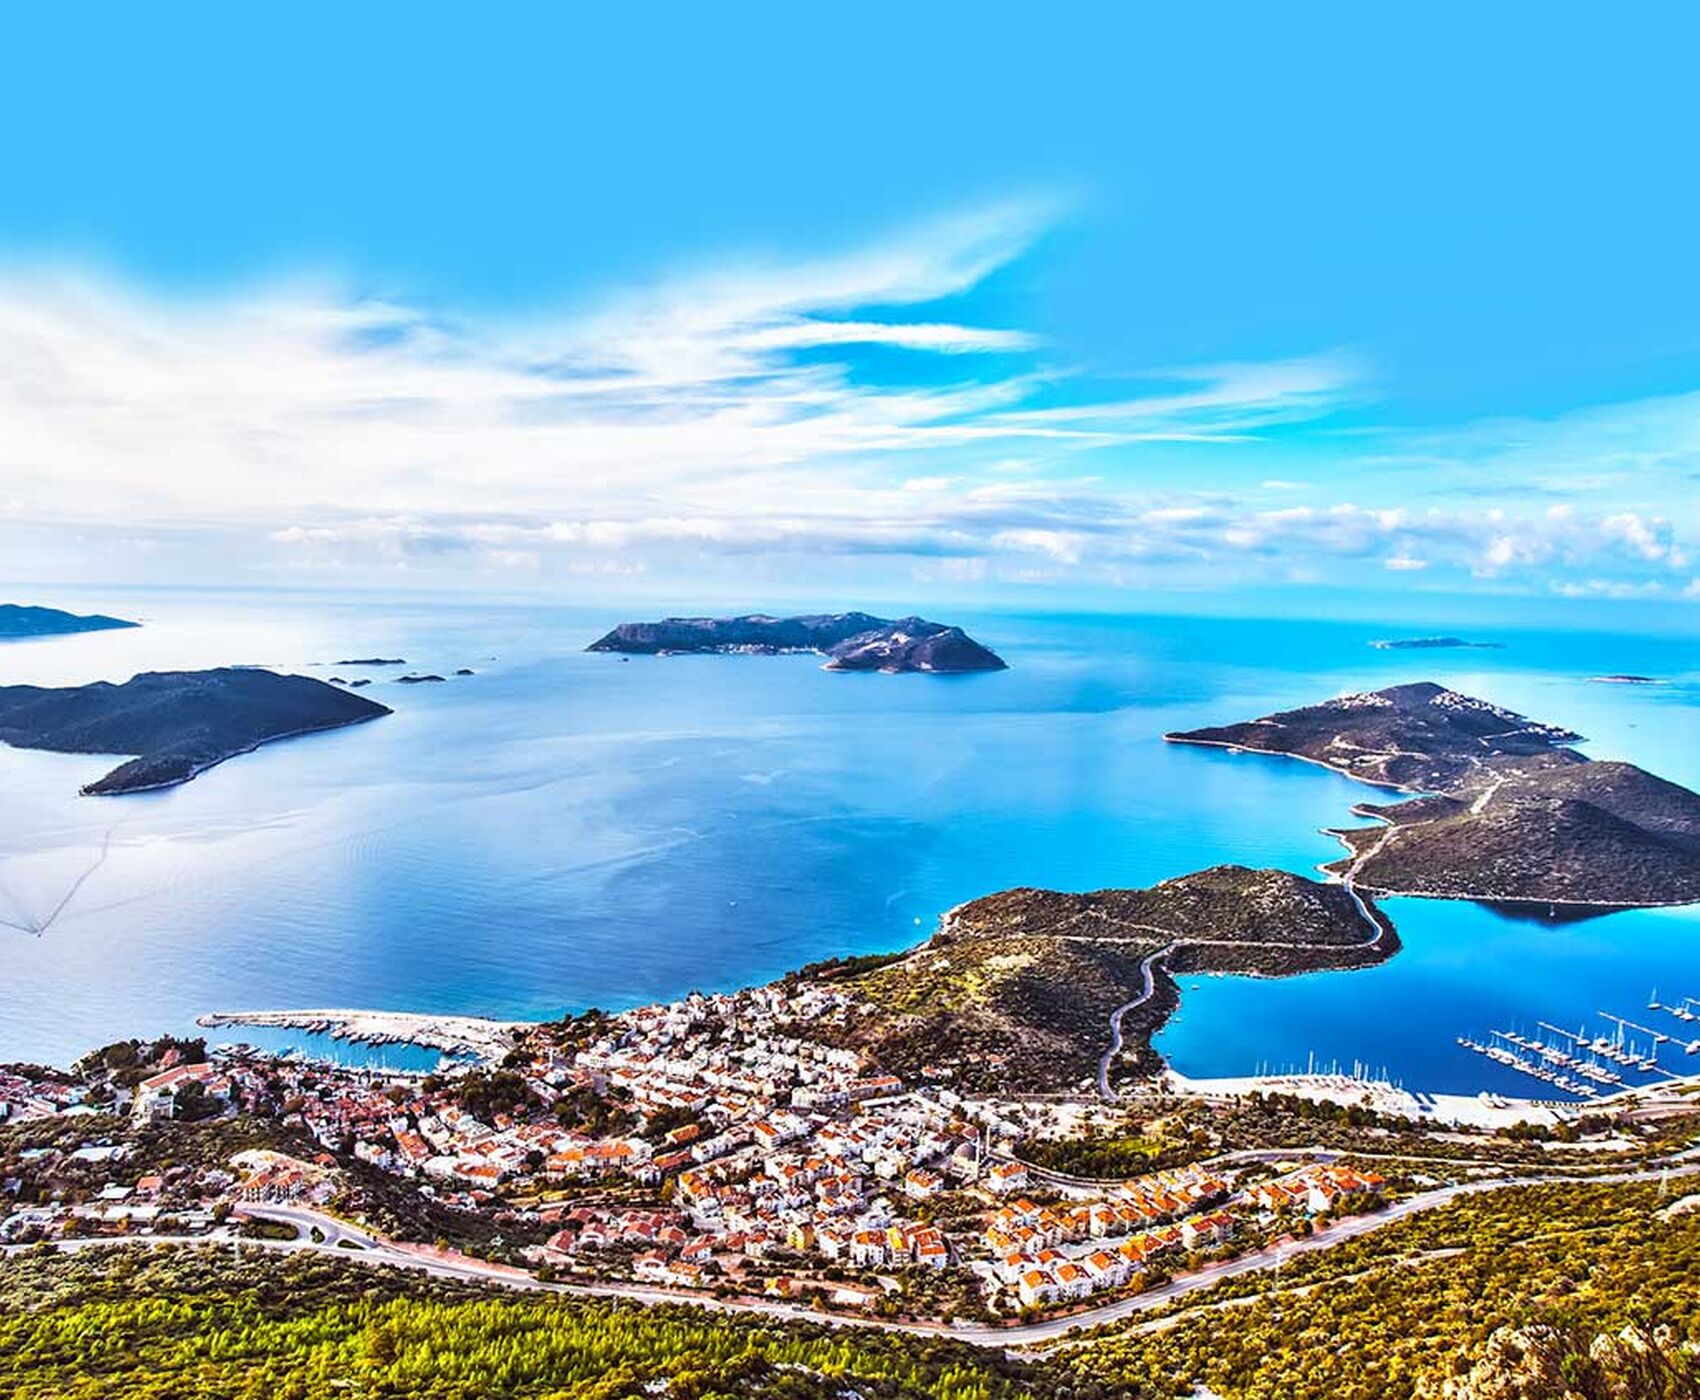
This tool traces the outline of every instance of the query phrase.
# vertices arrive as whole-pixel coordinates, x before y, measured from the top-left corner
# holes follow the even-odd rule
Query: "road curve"
[[[524,1291],[698,1307],[719,1312],[760,1314],[782,1320],[867,1328],[958,1340],[978,1346],[1009,1350],[1031,1350],[1053,1347],[1075,1330],[1111,1323],[1154,1309],[1241,1274],[1278,1268],[1294,1256],[1328,1248],[1468,1195],[1507,1188],[1551,1183],[1551,1178],[1537,1176],[1455,1184],[1409,1197],[1373,1214],[1345,1217],[1279,1248],[1267,1248],[1213,1264],[1158,1287],[1069,1315],[1015,1326],[961,1325],[843,1316],[773,1299],[719,1299],[694,1293],[631,1284],[544,1282],[521,1270],[473,1258],[405,1247],[318,1211],[296,1207],[250,1205],[239,1209],[247,1217],[293,1226],[299,1232],[295,1240],[249,1240],[232,1237],[96,1237],[58,1241],[56,1247],[70,1253],[98,1247],[170,1245],[257,1247],[279,1253],[320,1252],[359,1262],[408,1268],[436,1277]],[[1625,1184],[1700,1174],[1699,1149],[1691,1149],[1645,1169],[1590,1179],[1605,1184]],[[0,1246],[0,1258],[38,1246]],[[315,1228],[325,1237],[321,1241],[310,1238]]]
[[[1110,1087],[1109,1076],[1111,1065],[1123,1048],[1122,1020],[1126,1013],[1138,1008],[1151,998],[1155,989],[1155,965],[1170,954],[1179,944],[1175,941],[1146,957],[1141,964],[1142,990],[1137,997],[1115,1008],[1109,1015],[1110,1045],[1100,1059],[1097,1071],[1097,1083],[1100,1096],[1107,1102],[1116,1102],[1119,1096]]]

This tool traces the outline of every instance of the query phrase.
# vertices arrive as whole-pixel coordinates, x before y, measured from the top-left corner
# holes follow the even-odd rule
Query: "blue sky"
[[[797,6],[606,8],[292,7],[286,22],[224,5],[74,16],[12,11],[0,26],[0,541],[13,579],[52,582],[372,581],[656,593],[954,593],[1021,601],[1331,586],[1669,601],[1700,600],[1700,305],[1693,12],[1660,5],[1612,15],[1582,6],[1078,7],[1040,17],[1030,7],[874,5],[837,13]]]

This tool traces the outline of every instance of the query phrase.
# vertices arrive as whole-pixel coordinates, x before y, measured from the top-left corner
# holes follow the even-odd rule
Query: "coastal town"
[[[781,1306],[901,1326],[1050,1327],[1161,1301],[1170,1291],[1364,1228],[1536,1164],[1548,1146],[1578,1150],[1568,1169],[1633,1160],[1667,1115],[1692,1116],[1688,1080],[1655,1060],[1675,1032],[1650,1031],[1655,1082],[1637,1088],[1615,1073],[1586,1103],[1408,1092],[1382,1080],[1330,1071],[1188,1081],[1150,1052],[1149,1038],[1175,1004],[1174,969],[1281,973],[1383,960],[1396,945],[1390,926],[1344,877],[1333,887],[1276,871],[1221,866],[1141,889],[1076,896],[1016,889],[949,910],[933,940],[908,951],[821,962],[763,986],[539,1023],[351,1009],[206,1012],[203,1030],[298,1032],[333,1055],[172,1036],[107,1044],[68,1068],[0,1066],[0,1248],[69,1247],[128,1240],[246,1240],[432,1267],[491,1284],[622,1291],[736,1307]],[[393,1044],[439,1053],[435,1069],[401,1069],[380,1054]],[[1506,1032],[1553,1063],[1590,1068],[1570,1050]],[[1449,698],[1445,716],[1479,710]]]
[[[0,1076],[0,1124],[76,1120],[115,1125],[97,1143],[25,1150],[22,1175],[0,1183],[0,1242],[19,1244],[68,1235],[207,1230],[267,1206],[337,1207],[350,1159],[447,1208],[531,1228],[519,1260],[548,1277],[621,1278],[699,1291],[726,1286],[817,1297],[832,1307],[879,1308],[900,1271],[926,1271],[961,1280],[957,1307],[977,1315],[1013,1315],[1140,1287],[1155,1275],[1327,1214],[1375,1206],[1386,1183],[1373,1172],[1313,1164],[1278,1174],[1179,1167],[1091,1187],[1064,1183],[1007,1153],[1015,1131],[1001,1104],[966,1099],[943,1084],[909,1084],[867,1066],[857,1052],[805,1040],[793,1030],[843,1002],[831,987],[777,985],[537,1028],[495,1065],[465,1062],[446,1074],[408,1074],[187,1042],[137,1051],[147,1073],[117,1088],[108,1051],[97,1073]],[[193,1172],[134,1170],[123,1129],[238,1119],[268,1122],[304,1143],[296,1152],[251,1149]],[[82,1166],[83,1192],[30,1189],[65,1166]]]
[[[518,1245],[503,1257],[548,1279],[630,1280],[690,1291],[791,1296],[850,1311],[927,1305],[956,1316],[1015,1317],[1137,1291],[1152,1280],[1344,1212],[1375,1209],[1388,1185],[1375,1171],[1318,1162],[1218,1169],[1195,1163],[1090,1184],[1066,1179],[1016,1158],[1012,1105],[882,1073],[855,1051],[807,1039],[797,1029],[845,1005],[844,991],[787,983],[547,1024],[520,1036],[499,1062],[465,1060],[435,1074],[360,1067],[193,1041],[121,1042],[64,1074],[12,1070],[0,1075],[0,1125],[87,1124],[93,1140],[43,1134],[0,1183],[0,1243],[16,1245],[68,1237],[175,1235],[261,1227],[268,1208],[289,1207],[362,1217],[350,1173],[381,1177],[442,1211],[498,1221]],[[279,1147],[247,1149],[199,1166],[152,1167],[131,1139],[152,1128],[184,1131],[242,1121],[277,1129]]]

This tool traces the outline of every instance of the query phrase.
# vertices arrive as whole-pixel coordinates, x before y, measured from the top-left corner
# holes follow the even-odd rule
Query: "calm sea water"
[[[1307,871],[1339,849],[1322,834],[1364,790],[1312,766],[1163,744],[1162,731],[1249,716],[1352,689],[1430,677],[1588,733],[1590,754],[1628,758],[1700,787],[1700,674],[1692,645],[1668,638],[1499,631],[1505,651],[1387,652],[1370,649],[1374,625],[1130,617],[951,614],[1011,661],[1008,673],[956,678],[827,675],[809,657],[620,659],[581,651],[616,616],[564,608],[170,595],[128,600],[149,624],[139,631],[0,645],[0,682],[74,683],[147,669],[245,662],[350,677],[338,658],[388,654],[443,675],[467,665],[478,673],[437,686],[400,687],[379,670],[369,693],[397,710],[381,722],[262,748],[167,793],[92,800],[75,795],[108,761],[0,749],[0,1058],[64,1060],[117,1035],[188,1029],[208,1009],[361,1006],[535,1017],[749,984],[821,956],[897,948],[924,937],[949,905],[1015,883],[1078,889],[1149,882],[1225,860]],[[1403,900],[1392,906],[1406,949],[1382,969],[1281,981],[1193,978],[1161,1047],[1185,1073],[1222,1074],[1319,1058],[1371,1063],[1427,1090],[1533,1087],[1458,1049],[1455,1036],[1510,1024],[1597,1022],[1599,1010],[1646,1020],[1648,992],[1700,995],[1700,910],[1636,912],[1561,927],[1511,920],[1471,906]],[[1671,676],[1657,688],[1590,684],[1602,671]]]

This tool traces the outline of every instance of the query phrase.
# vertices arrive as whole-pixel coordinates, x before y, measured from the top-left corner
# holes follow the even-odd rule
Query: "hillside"
[[[293,1400],[330,1395],[416,1397],[420,1400],[638,1400],[647,1395],[693,1400],[840,1400],[853,1395],[917,1400],[1042,1400],[1059,1394],[1042,1371],[956,1341],[714,1313],[698,1308],[491,1292],[406,1271],[374,1269],[349,1261],[225,1248],[215,1250],[129,1248],[11,1259],[0,1272],[0,1392],[15,1400],[48,1400],[70,1395],[249,1400],[261,1396]]]
[[[1545,754],[1581,739],[1578,735],[1426,681],[1334,698],[1320,704],[1282,712],[1246,722],[1167,734],[1168,741],[1235,748],[1305,758],[1365,782],[1417,791],[1449,792],[1467,784],[1483,764],[1495,757]],[[1571,753],[1570,761],[1583,762],[1581,755]]]
[[[889,672],[963,673],[1006,669],[1006,662],[955,626],[944,627],[917,619],[906,619],[890,626],[854,636],[827,649],[826,670],[875,670]]]
[[[341,727],[391,713],[387,707],[316,680],[255,669],[221,668],[202,672],[144,672],[119,685],[103,682],[72,688],[0,687],[0,740],[12,746],[66,753],[137,755],[83,789],[89,795],[107,795],[159,788],[185,782],[216,763],[280,738]]]
[[[1700,1211],[1673,1212],[1654,1185],[1553,1184],[1495,1191],[1378,1229],[1356,1241],[1292,1260],[1276,1286],[1267,1275],[1231,1281],[1192,1296],[1168,1318],[1101,1329],[1092,1343],[1059,1353],[1054,1363],[1082,1386],[1101,1385],[1107,1394],[1154,1398],[1209,1393],[1227,1400],[1333,1400],[1346,1396],[1417,1400],[1676,1400],[1700,1393],[1700,1298],[1691,1281],[1700,1260]]]
[[[758,614],[726,618],[692,617],[620,624],[588,647],[589,651],[645,655],[706,653],[769,655],[815,652],[829,657],[826,669],[945,673],[1004,669],[1005,663],[958,628],[916,617],[889,620],[858,612],[777,617]]]
[[[868,1050],[883,1067],[909,1076],[945,1071],[965,1090],[1063,1090],[1090,1081],[1110,1041],[1109,1014],[1142,994],[1145,962],[1153,957],[1151,995],[1122,1020],[1128,1067],[1148,1071],[1158,1067],[1148,1041],[1176,1005],[1177,993],[1169,972],[1227,971],[1265,975],[1369,965],[1389,957],[1397,945],[1389,924],[1376,939],[1343,889],[1280,871],[1221,866],[1144,889],[1111,889],[1082,894],[1021,888],[986,896],[952,910],[933,939],[909,955],[849,980],[863,1003],[836,1026],[810,1028]]]
[[[99,614],[79,615],[51,608],[6,603],[0,605],[0,640],[74,634],[94,631],[135,628],[139,623]]]
[[[1700,795],[1625,762],[1593,762],[1567,745],[1579,736],[1430,683],[1350,696],[1249,722],[1167,735],[1170,740],[1306,758],[1363,781],[1425,794],[1397,804],[1358,804],[1355,813],[1380,819],[1386,826],[1335,831],[1350,853],[1327,868],[1336,875],[1351,873],[1359,887],[1383,894],[1410,894],[1561,905],[1612,907],[1689,903],[1700,899]]]

